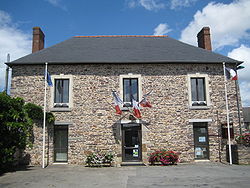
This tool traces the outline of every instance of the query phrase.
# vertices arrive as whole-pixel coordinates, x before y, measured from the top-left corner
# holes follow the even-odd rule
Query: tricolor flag
[[[143,98],[139,104],[143,107],[147,107],[151,108],[152,106],[147,99],[148,98]]]
[[[50,74],[49,73],[48,71],[47,74],[47,80],[48,86],[51,86],[52,88],[53,85]]]
[[[228,80],[237,80],[238,79],[237,76],[236,71],[233,69],[225,67],[226,76]]]
[[[123,104],[123,102],[120,98],[116,93],[114,90],[112,93],[114,100],[116,113],[120,115],[122,114],[122,112],[120,108]]]
[[[137,103],[134,99],[132,99],[133,111],[134,116],[138,118],[141,118],[141,115],[138,104]]]

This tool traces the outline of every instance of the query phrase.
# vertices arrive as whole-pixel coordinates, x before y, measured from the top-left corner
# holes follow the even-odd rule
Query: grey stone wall
[[[250,162],[250,147],[247,147],[243,145],[238,145],[238,152],[239,160],[239,164],[248,164],[249,166]]]
[[[152,108],[145,108],[141,110],[142,114],[142,118],[147,124],[142,126],[142,144],[143,160],[146,164],[149,153],[161,148],[174,150],[181,153],[180,158],[182,162],[194,160],[193,124],[189,123],[189,119],[213,119],[208,123],[210,158],[211,161],[220,161],[220,156],[223,149],[220,136],[220,124],[226,122],[226,115],[223,71],[222,64],[153,64],[91,64],[87,65],[81,64],[76,65],[48,65],[48,70],[51,75],[73,75],[73,108],[67,112],[53,112],[56,117],[56,121],[63,122],[73,122],[69,127],[69,141],[68,162],[71,164],[83,164],[88,153],[92,151],[112,151],[116,156],[116,163],[121,163],[121,135],[119,135],[120,129],[118,125],[121,119],[126,120],[131,113],[126,112],[121,116],[115,114],[114,108],[110,105],[113,101],[111,94],[112,89],[119,92],[119,75],[131,73],[136,74],[140,74],[142,78],[142,90],[143,94],[153,90],[149,99],[153,106]],[[24,97],[25,101],[43,105],[44,89],[44,66],[40,65],[17,65],[13,66],[11,94],[14,96]],[[188,89],[187,74],[196,74],[194,73],[208,74],[209,82],[209,86],[208,90],[211,102],[211,106],[206,109],[190,109],[188,99]],[[239,133],[239,129],[237,111],[234,80],[228,83],[228,92],[230,116],[230,120],[233,124],[235,133]],[[42,129],[34,125],[34,130],[35,140],[33,149],[27,151],[32,155],[31,164],[40,164],[42,151]],[[53,163],[53,127],[50,130],[52,136],[46,136],[47,142],[47,151],[49,163]],[[48,87],[47,98],[47,104],[51,104],[51,93]],[[52,106],[48,106],[49,111]]]

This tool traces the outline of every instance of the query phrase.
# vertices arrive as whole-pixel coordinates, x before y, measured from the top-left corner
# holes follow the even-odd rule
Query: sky
[[[245,68],[238,71],[239,77],[240,89],[243,106],[250,106],[250,19],[250,0],[144,0],[0,0],[0,91],[4,90],[5,68],[5,63],[7,60],[7,54],[10,54],[11,61],[23,56],[31,53],[32,37],[32,28],[38,26],[42,29],[45,34],[45,47],[49,47],[72,37],[82,35],[165,35],[192,45],[197,46],[197,40],[196,36],[203,26],[209,26],[211,31],[212,47],[214,52],[242,61]]]

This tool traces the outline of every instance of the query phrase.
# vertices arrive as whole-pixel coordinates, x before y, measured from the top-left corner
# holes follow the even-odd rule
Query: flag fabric
[[[233,69],[225,67],[226,77],[228,80],[237,80],[238,79],[237,76],[236,71]]]
[[[138,104],[137,104],[136,100],[132,99],[133,111],[134,116],[138,118],[141,118],[141,115]]]
[[[151,108],[152,106],[148,100],[147,101],[147,97],[151,94],[152,90],[150,92],[144,95],[143,94],[143,98],[139,104],[141,104],[139,105],[143,107],[147,107]]]
[[[123,102],[120,98],[116,93],[114,90],[112,93],[114,100],[116,113],[120,115],[122,114],[121,107],[123,104]]]
[[[47,73],[47,80],[48,86],[52,87],[53,85],[50,74],[49,73],[48,71]]]
[[[147,99],[148,98],[143,98],[139,104],[141,104],[139,105],[143,107],[147,107],[151,108],[152,106]]]

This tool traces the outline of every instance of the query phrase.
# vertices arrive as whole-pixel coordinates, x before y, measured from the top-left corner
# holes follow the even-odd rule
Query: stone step
[[[122,161],[121,166],[147,166],[142,162],[123,162]]]

